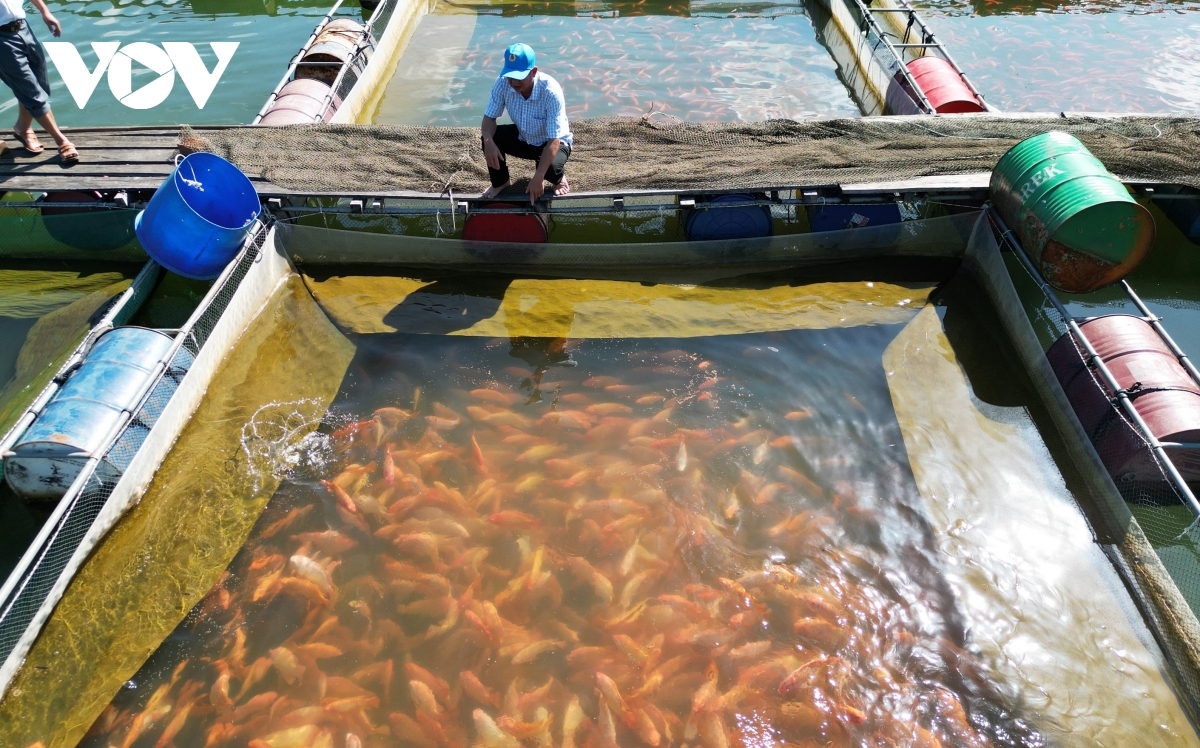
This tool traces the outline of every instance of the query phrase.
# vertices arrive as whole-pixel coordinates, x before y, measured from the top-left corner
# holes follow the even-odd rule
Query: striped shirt
[[[0,0],[0,25],[5,25],[14,21],[27,18],[23,6],[25,0]]]
[[[538,71],[531,96],[527,100],[509,84],[507,78],[499,77],[493,87],[484,115],[494,119],[499,117],[507,110],[518,130],[520,140],[534,146],[540,146],[550,139],[557,138],[568,147],[572,147],[572,138],[565,110],[565,100],[561,86],[553,77]]]

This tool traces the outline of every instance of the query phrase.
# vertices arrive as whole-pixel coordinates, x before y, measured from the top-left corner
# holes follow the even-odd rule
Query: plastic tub
[[[242,247],[261,209],[258,196],[248,178],[231,163],[214,154],[199,152],[186,156],[152,197],[147,207],[134,221],[137,237],[152,259],[171,272],[191,279],[204,280],[216,278]]]

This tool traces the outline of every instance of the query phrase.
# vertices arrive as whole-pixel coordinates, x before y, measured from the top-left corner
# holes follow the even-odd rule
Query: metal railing
[[[991,205],[987,204],[983,209],[999,230],[1002,238],[1044,295],[1056,309],[1069,333],[1084,353],[1085,363],[1097,372],[1111,393],[1110,399],[1123,413],[1138,431],[1178,495],[1196,517],[1200,518],[1200,503],[1167,452],[1165,448],[1200,448],[1200,445],[1161,442],[1150,429],[1134,405],[1130,389],[1121,387],[1117,379],[1101,358],[1091,342],[1080,327],[1076,317],[1070,313],[1035,265],[1011,230]],[[1142,315],[1141,319],[1150,323],[1155,332],[1184,366],[1194,381],[1200,386],[1200,373],[1163,327],[1159,318],[1151,313],[1127,282],[1122,281],[1122,286]]]
[[[936,49],[940,57],[950,64],[972,93],[985,108],[991,109],[983,96],[967,76],[950,53],[947,47],[940,42],[932,30],[916,10],[909,4],[908,0],[895,0],[902,6],[898,8],[874,8],[863,5],[868,13],[902,13],[908,16],[904,34],[899,44],[892,44],[893,48],[900,49],[918,48],[923,49]],[[921,42],[917,43],[909,43],[910,35],[915,26],[919,29]],[[863,0],[855,0],[861,4]]]
[[[882,46],[894,57],[898,64],[899,72],[904,79],[913,95],[917,98],[916,104],[923,114],[935,114],[934,108],[908,69],[901,54],[890,40],[874,16],[870,7],[862,0],[850,0],[859,13],[860,30],[864,37],[869,37],[870,33],[874,34],[877,40],[874,46],[873,52]]]
[[[264,226],[251,234],[239,255],[222,272],[184,327],[176,331],[173,345],[139,393],[138,405],[124,413],[120,424],[107,435],[103,445],[89,460],[0,591],[0,697],[4,693],[79,564],[72,562],[120,479],[181,382],[261,250],[269,229]]]
[[[366,63],[360,65],[369,52],[374,53],[378,37],[374,32],[377,27],[386,28],[396,7],[397,0],[384,0],[376,5],[360,32],[354,48],[344,62],[305,62],[304,58],[341,6],[344,0],[338,0],[318,24],[306,42],[290,61],[289,66],[261,109],[252,121],[252,125],[258,125],[278,98],[280,91],[293,80],[299,66],[338,66],[338,71],[313,119],[313,124],[323,122],[325,113],[336,100],[344,101],[358,80],[360,67],[365,69]]]

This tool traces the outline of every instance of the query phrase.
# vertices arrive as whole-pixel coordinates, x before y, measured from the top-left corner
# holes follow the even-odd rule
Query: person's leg
[[[503,156],[509,155],[515,148],[514,144],[519,142],[516,124],[498,125],[492,139]],[[506,159],[502,157],[499,169],[494,169],[488,165],[491,188],[483,193],[483,198],[492,198],[511,184],[510,175]]]
[[[42,126],[43,130],[53,137],[57,145],[62,146],[70,143],[69,139],[58,127],[51,110],[47,110],[46,114],[40,117],[35,118],[38,123]]]
[[[550,182],[554,187],[554,193],[557,197],[569,193],[570,186],[565,174],[565,165],[571,154],[571,148],[565,145],[561,145],[554,158],[547,172],[546,181]]]
[[[11,88],[19,104],[17,121],[13,132],[32,153],[42,150],[32,129],[32,121],[37,120],[62,149],[71,143],[58,127],[50,111],[49,98],[50,92],[44,50],[37,41],[28,23],[17,32],[0,33],[0,79]]]

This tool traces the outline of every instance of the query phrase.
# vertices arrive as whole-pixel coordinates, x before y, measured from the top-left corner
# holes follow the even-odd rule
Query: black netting
[[[768,189],[807,185],[872,182],[990,171],[1001,156],[1020,140],[1052,130],[1066,131],[1080,139],[1116,176],[1126,179],[1200,186],[1200,170],[1191,154],[1200,151],[1200,118],[1190,116],[1048,117],[1044,116],[948,115],[932,117],[893,117],[795,121],[777,120],[746,124],[698,124],[653,117],[588,119],[572,122],[575,145],[568,168],[573,189],[587,191],[637,189]],[[400,189],[439,194],[451,189],[462,192],[482,191],[489,184],[477,128],[364,125],[320,125],[316,126],[250,127],[207,130],[184,127],[179,137],[189,150],[210,150],[230,160],[248,174],[290,190],[361,195]]]

